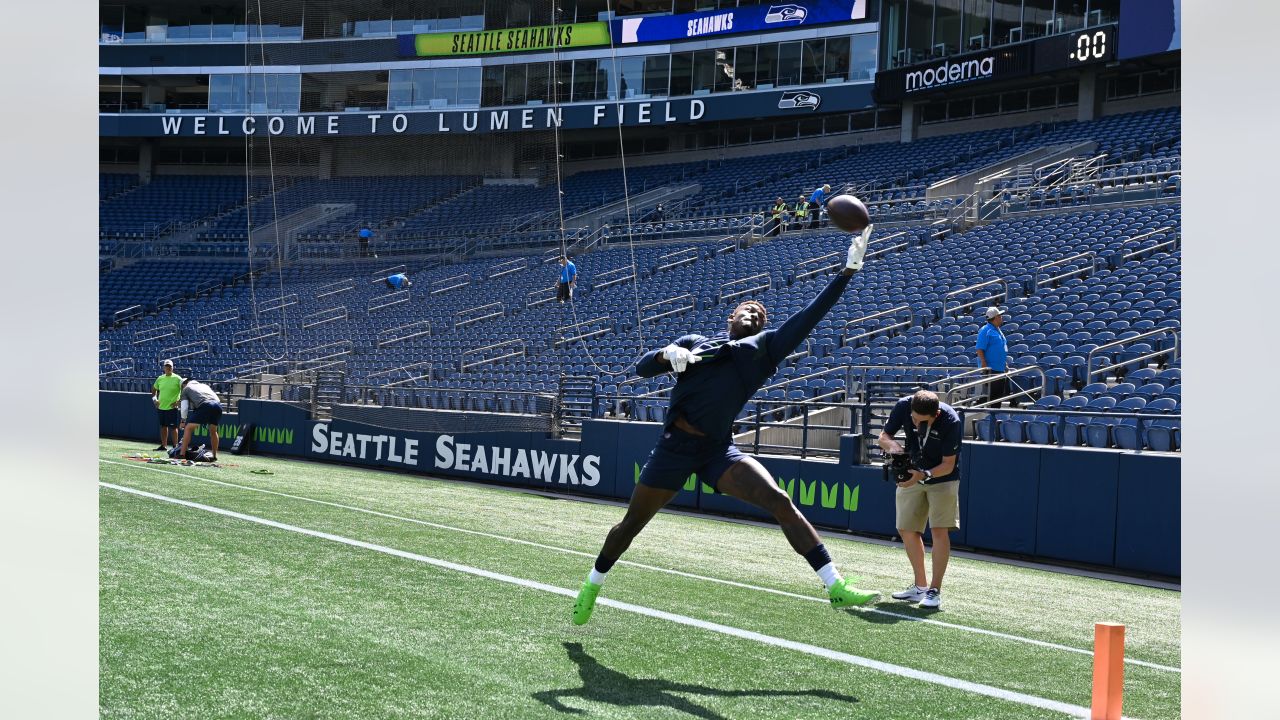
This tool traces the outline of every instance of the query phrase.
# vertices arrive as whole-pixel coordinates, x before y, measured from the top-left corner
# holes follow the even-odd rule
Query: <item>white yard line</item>
[[[131,462],[123,462],[101,459],[101,463],[139,468],[207,483],[287,498],[434,528],[477,536],[594,559],[594,554],[511,537],[396,515],[368,509],[218,480]],[[1092,656],[1093,652],[1089,650],[990,630],[908,615],[875,608],[855,608],[858,612],[872,613],[907,621],[916,622],[1018,642],[1060,651]],[[828,599],[815,595],[806,595],[696,574],[619,559],[618,564],[714,583],[826,604]],[[1181,673],[1181,668],[1127,657],[1125,663],[1167,672]]]
[[[597,604],[704,630],[790,650],[966,692],[1082,718],[1088,717],[1090,712],[1088,708],[866,658],[830,649],[610,599],[600,598]],[[415,561],[445,569],[572,598],[577,594],[574,590],[516,577],[319,531],[277,522],[267,519],[104,482],[99,482],[100,487],[270,527]]]

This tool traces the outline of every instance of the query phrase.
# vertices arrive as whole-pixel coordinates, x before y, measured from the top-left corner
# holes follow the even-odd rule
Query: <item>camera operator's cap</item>
[[[172,367],[174,364],[172,360],[170,359],[165,359],[162,364],[162,367]]]
[[[997,316],[1005,314],[1007,311],[1007,309],[1002,309],[994,306],[990,307],[986,310],[985,316],[987,319],[991,319]]]

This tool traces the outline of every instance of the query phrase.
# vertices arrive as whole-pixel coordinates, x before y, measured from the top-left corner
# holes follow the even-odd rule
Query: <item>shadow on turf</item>
[[[673,693],[678,693],[722,697],[743,697],[747,696],[768,697],[819,697],[831,700],[853,703],[858,702],[858,698],[826,690],[724,690],[691,683],[681,683],[660,679],[638,679],[605,667],[585,651],[579,642],[564,642],[564,646],[571,660],[577,665],[582,687],[569,689],[549,690],[533,693],[533,697],[558,712],[583,715],[586,711],[563,704],[562,700],[570,697],[625,707],[655,706],[668,707],[706,720],[726,720],[721,715]]]

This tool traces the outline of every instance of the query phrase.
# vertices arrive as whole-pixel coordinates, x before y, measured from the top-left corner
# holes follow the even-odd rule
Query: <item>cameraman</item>
[[[941,603],[941,586],[950,554],[949,531],[959,527],[959,475],[958,458],[962,437],[962,422],[952,406],[940,403],[936,393],[921,390],[897,402],[878,439],[878,444],[887,455],[909,454],[910,466],[906,478],[898,482],[895,500],[896,524],[914,573],[914,584],[903,591],[893,594],[894,599],[919,602],[921,608],[939,608]],[[929,583],[925,575],[923,533],[927,521],[931,529],[933,578]],[[893,438],[900,428],[905,431],[906,449]]]

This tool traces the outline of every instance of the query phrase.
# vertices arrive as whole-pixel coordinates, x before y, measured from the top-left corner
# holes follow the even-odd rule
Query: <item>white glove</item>
[[[872,224],[868,224],[861,233],[861,234],[853,239],[849,248],[847,259],[845,268],[857,271],[861,269],[863,264],[863,259],[867,250],[871,233],[874,227]]]
[[[689,364],[698,362],[701,359],[690,351],[678,345],[672,344],[662,350],[662,355],[670,364],[674,372],[678,374],[684,372]]]
[[[158,396],[153,395],[151,399],[152,399],[153,404],[157,409],[159,404]]]

